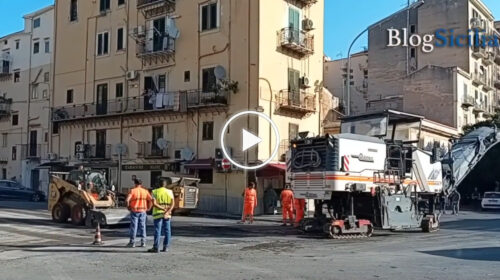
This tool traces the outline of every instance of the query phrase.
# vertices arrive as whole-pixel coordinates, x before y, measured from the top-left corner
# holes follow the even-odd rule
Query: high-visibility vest
[[[257,196],[256,191],[255,189],[251,189],[247,188],[245,191],[245,195],[244,202],[245,204],[250,205],[256,206],[257,204]]]
[[[130,190],[130,201],[129,206],[132,212],[144,212],[148,210],[148,201],[151,201],[151,196],[149,192],[141,186],[140,186]]]
[[[173,192],[165,187],[163,187],[153,190],[153,196],[156,201],[157,204],[163,207],[173,204],[174,200]],[[153,218],[156,219],[163,218],[164,216],[165,211],[154,206],[153,211]]]

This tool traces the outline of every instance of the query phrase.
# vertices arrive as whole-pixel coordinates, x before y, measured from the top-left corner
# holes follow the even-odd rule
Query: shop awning
[[[271,163],[266,166],[258,170],[257,171],[257,177],[269,177],[284,176],[286,171],[286,164],[284,163]]]
[[[184,165],[185,168],[201,170],[206,170],[213,169],[213,160],[211,159],[197,159],[185,164]]]

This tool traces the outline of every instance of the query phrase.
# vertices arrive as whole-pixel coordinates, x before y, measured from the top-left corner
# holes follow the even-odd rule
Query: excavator
[[[48,209],[51,212],[53,221],[60,223],[66,223],[69,219],[73,225],[84,225],[88,227],[94,227],[98,224],[103,226],[110,225],[124,224],[129,222],[129,212],[126,206],[125,199],[126,195],[116,192],[114,187],[107,184],[105,171],[80,168],[66,172],[51,172],[51,176],[49,188]],[[173,179],[173,184],[168,187],[173,189],[175,200],[175,206],[174,210],[178,213],[187,213],[197,208],[199,199],[199,191],[198,187],[199,179],[193,178],[178,177]]]
[[[500,135],[494,127],[482,127],[452,142],[451,149],[443,157],[437,145],[430,152],[417,148],[421,132],[423,117],[391,110],[387,110],[383,112],[347,117],[342,120],[341,134],[312,137],[307,137],[307,133],[300,133],[297,139],[292,140],[287,162],[288,166],[287,180],[291,182],[296,198],[302,198],[314,201],[314,217],[302,219],[300,229],[304,232],[321,232],[334,239],[371,237],[375,228],[403,231],[408,230],[421,230],[425,232],[433,232],[439,230],[439,215],[437,210],[440,200],[456,191],[459,185],[500,141]]]

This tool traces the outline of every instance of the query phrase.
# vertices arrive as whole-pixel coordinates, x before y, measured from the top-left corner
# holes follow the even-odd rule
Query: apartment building
[[[157,185],[159,176],[195,176],[201,179],[200,209],[213,212],[241,213],[241,192],[248,180],[258,180],[259,199],[263,198],[264,186],[283,187],[283,164],[279,164],[279,154],[265,170],[248,172],[234,168],[228,173],[222,173],[217,164],[221,157],[220,136],[223,125],[234,114],[247,110],[263,112],[278,125],[284,152],[288,139],[295,137],[299,131],[306,130],[317,135],[321,129],[323,115],[321,101],[331,98],[322,88],[323,32],[324,0],[203,0],[182,1],[160,0],[108,0],[92,1],[74,0],[68,1],[56,0],[56,46],[52,124],[50,143],[51,150],[62,161],[75,165],[83,164],[106,170],[109,180],[123,190],[130,187],[132,174],[141,178],[146,186]],[[252,164],[264,161],[270,157],[276,137],[267,121],[246,116],[231,124],[225,139],[233,158],[239,162]],[[248,129],[264,140],[259,146],[246,152],[241,151],[242,129]],[[257,211],[262,212],[262,203]]]
[[[47,191],[48,179],[48,174],[35,168],[41,163],[49,159],[48,148],[50,117],[50,111],[49,102],[51,94],[52,65],[54,20],[54,6],[49,6],[24,16],[24,30],[0,38],[0,131],[1,135],[0,150],[0,166],[2,179],[13,179],[30,188]]]
[[[499,32],[494,28],[494,19],[490,10],[479,0],[455,0],[451,1],[427,0],[416,2],[410,6],[370,26],[369,31],[368,67],[369,71],[368,88],[368,100],[366,104],[366,111],[378,111],[382,109],[391,108],[422,115],[431,120],[461,131],[463,126],[487,119],[499,109],[497,90],[500,86],[497,73],[500,61],[497,48],[489,47],[447,47],[435,48],[432,52],[426,53],[419,47],[388,47],[388,28],[401,29],[406,28],[409,36],[416,34],[435,34],[436,30],[443,28],[447,30],[454,29],[454,34],[469,34],[473,36],[475,32],[490,36]],[[365,108],[353,106],[353,114],[359,109]]]

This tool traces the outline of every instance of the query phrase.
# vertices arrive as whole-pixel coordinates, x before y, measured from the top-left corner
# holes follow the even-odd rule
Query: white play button
[[[242,147],[242,151],[245,151],[257,145],[262,142],[262,139],[253,134],[248,131],[244,129],[242,129],[243,142]]]

